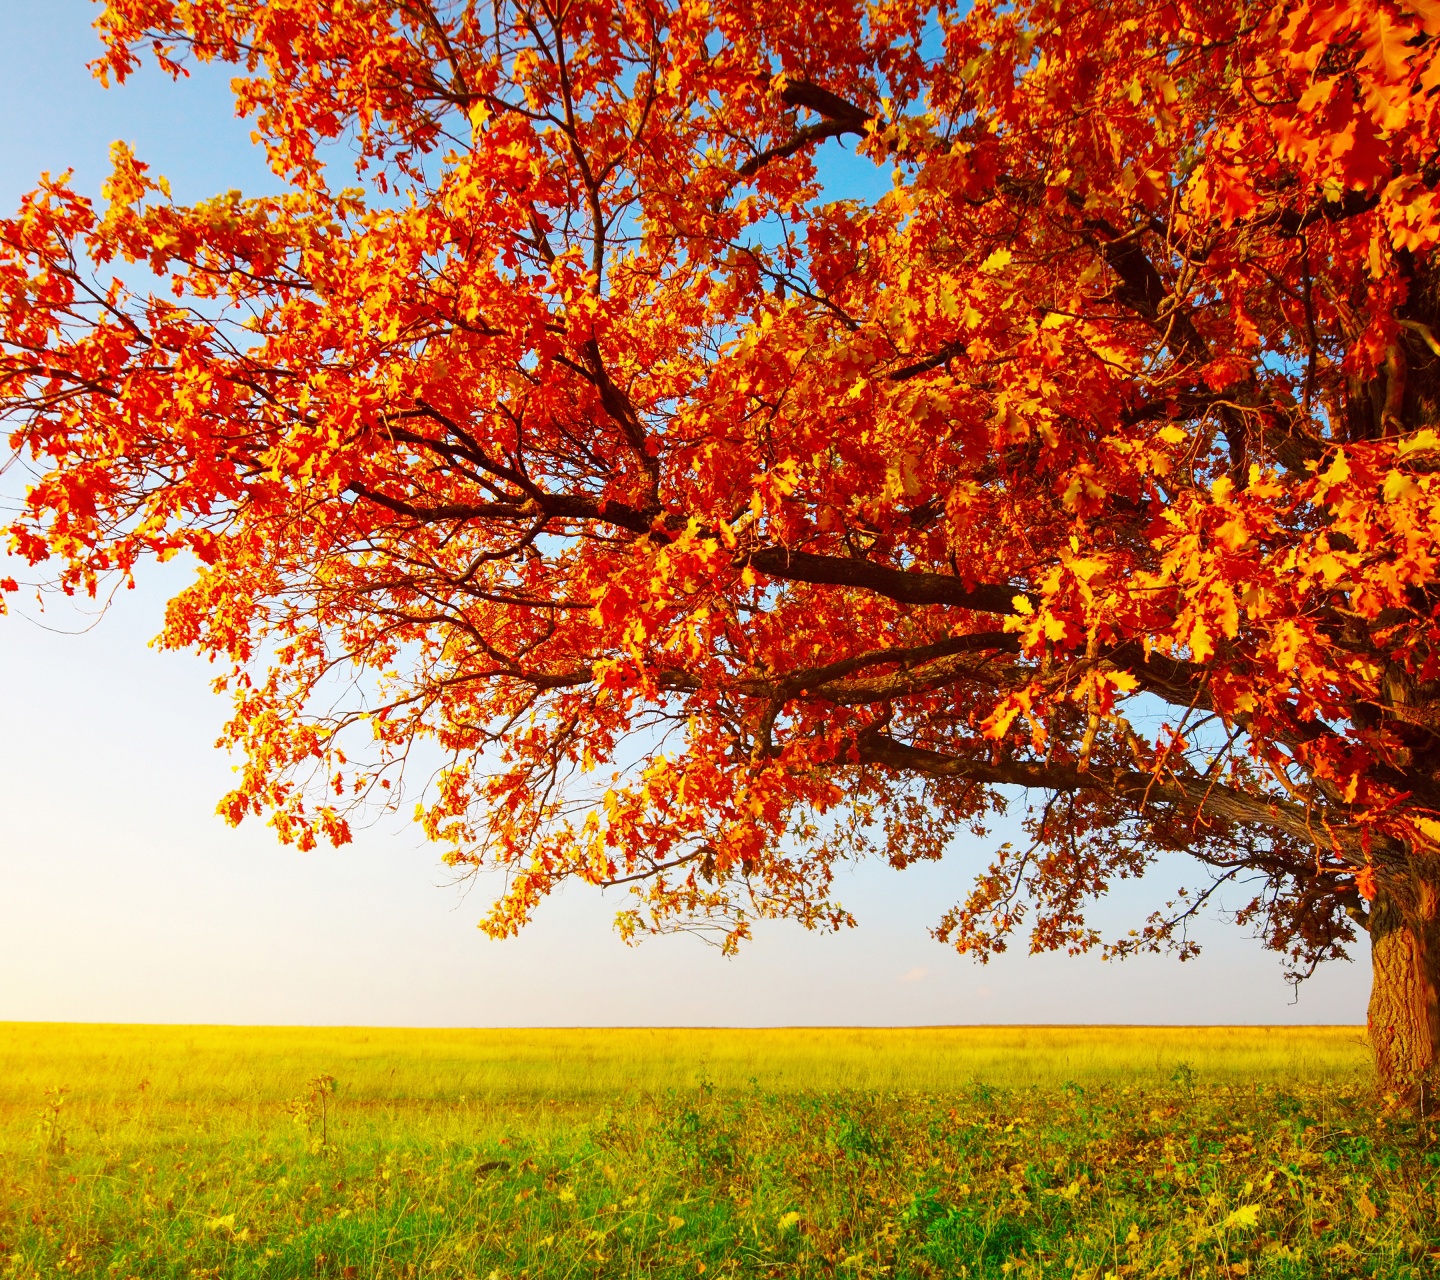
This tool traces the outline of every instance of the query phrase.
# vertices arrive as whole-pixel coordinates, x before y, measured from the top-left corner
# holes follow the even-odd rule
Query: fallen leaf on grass
[[[1255,1203],[1238,1207],[1228,1215],[1223,1224],[1223,1229],[1248,1228],[1255,1228],[1258,1224],[1261,1207]]]

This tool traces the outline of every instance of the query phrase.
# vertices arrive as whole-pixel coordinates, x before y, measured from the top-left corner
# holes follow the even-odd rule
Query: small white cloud
[[[902,975],[901,980],[905,982],[918,982],[924,979],[928,974],[928,968],[920,966],[911,969]]]

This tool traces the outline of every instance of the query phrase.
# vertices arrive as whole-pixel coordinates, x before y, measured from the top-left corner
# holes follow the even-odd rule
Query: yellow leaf
[[[921,469],[921,459],[914,452],[903,451],[891,463],[887,471],[886,492],[887,498],[897,498],[902,492],[907,497],[916,498],[923,489],[923,479]]]
[[[1440,3],[1435,0],[1407,0],[1405,8],[1420,16],[1423,28],[1427,35],[1432,35],[1440,34]]]
[[[1319,574],[1327,586],[1335,583],[1348,572],[1348,568],[1332,554],[1327,553],[1318,557],[1311,563],[1310,570],[1311,574]]]
[[[997,741],[1003,737],[1019,713],[1020,707],[1012,702],[1008,701],[999,706],[981,725],[983,736]]]
[[[1399,456],[1404,457],[1412,453],[1440,449],[1440,439],[1435,430],[1427,428],[1416,433],[1401,443],[1398,450]]]
[[[1428,818],[1419,817],[1412,820],[1417,828],[1429,839],[1440,845],[1440,821]]]
[[[991,253],[980,266],[980,271],[988,273],[995,273],[1001,271],[1011,262],[1013,255],[1011,251],[1004,248],[1000,248]]]
[[[1186,432],[1177,425],[1168,425],[1158,432],[1158,438],[1163,442],[1169,444],[1178,444],[1184,442],[1188,437]]]
[[[1376,12],[1369,36],[1370,47],[1362,60],[1392,82],[1398,82],[1405,78],[1408,68],[1407,59],[1410,51],[1407,42],[1413,33],[1410,27],[1397,24],[1388,14],[1381,10]]]
[[[1336,485],[1342,483],[1350,478],[1351,470],[1343,450],[1340,450],[1332,464],[1320,478],[1321,482],[1326,485]]]
[[[1277,665],[1281,671],[1291,670],[1296,664],[1299,652],[1306,642],[1306,636],[1291,619],[1285,619],[1276,625],[1271,647],[1275,655]]]
[[[1261,1206],[1257,1204],[1250,1204],[1239,1207],[1230,1213],[1223,1224],[1224,1229],[1247,1228],[1255,1228],[1258,1224]]]
[[[1226,522],[1215,531],[1215,540],[1222,546],[1231,551],[1239,551],[1250,539],[1250,533],[1248,528],[1242,519],[1238,518]]]
[[[1205,621],[1201,619],[1196,622],[1190,637],[1189,646],[1196,661],[1201,662],[1207,662],[1214,654],[1213,637]]]
[[[1418,495],[1421,491],[1412,478],[1399,471],[1392,471],[1388,475],[1382,487],[1383,498],[1387,502],[1395,502],[1409,499]]]
[[[678,1216],[672,1214],[668,1218],[667,1225],[669,1230],[673,1231],[677,1230],[685,1225],[685,1220]]]
[[[795,1211],[790,1211],[780,1217],[777,1221],[777,1230],[782,1233],[794,1227],[799,1223],[801,1215]]]

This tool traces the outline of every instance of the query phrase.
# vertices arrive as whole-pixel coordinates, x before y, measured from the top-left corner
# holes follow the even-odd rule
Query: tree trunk
[[[1379,882],[1368,920],[1372,951],[1373,980],[1368,1013],[1368,1029],[1382,1092],[1397,1098],[1400,1105],[1426,1116],[1433,1111],[1440,1078],[1440,918],[1440,882],[1428,866],[1423,873],[1387,875]]]

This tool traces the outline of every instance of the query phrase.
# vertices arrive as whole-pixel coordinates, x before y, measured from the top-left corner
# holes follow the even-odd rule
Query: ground
[[[0,1277],[475,1277],[479,1278],[809,1276],[866,1277],[1426,1277],[1440,1273],[1440,1148],[1415,1121],[1385,1117],[1359,1029],[943,1029],[904,1031],[441,1031],[0,1025]]]

